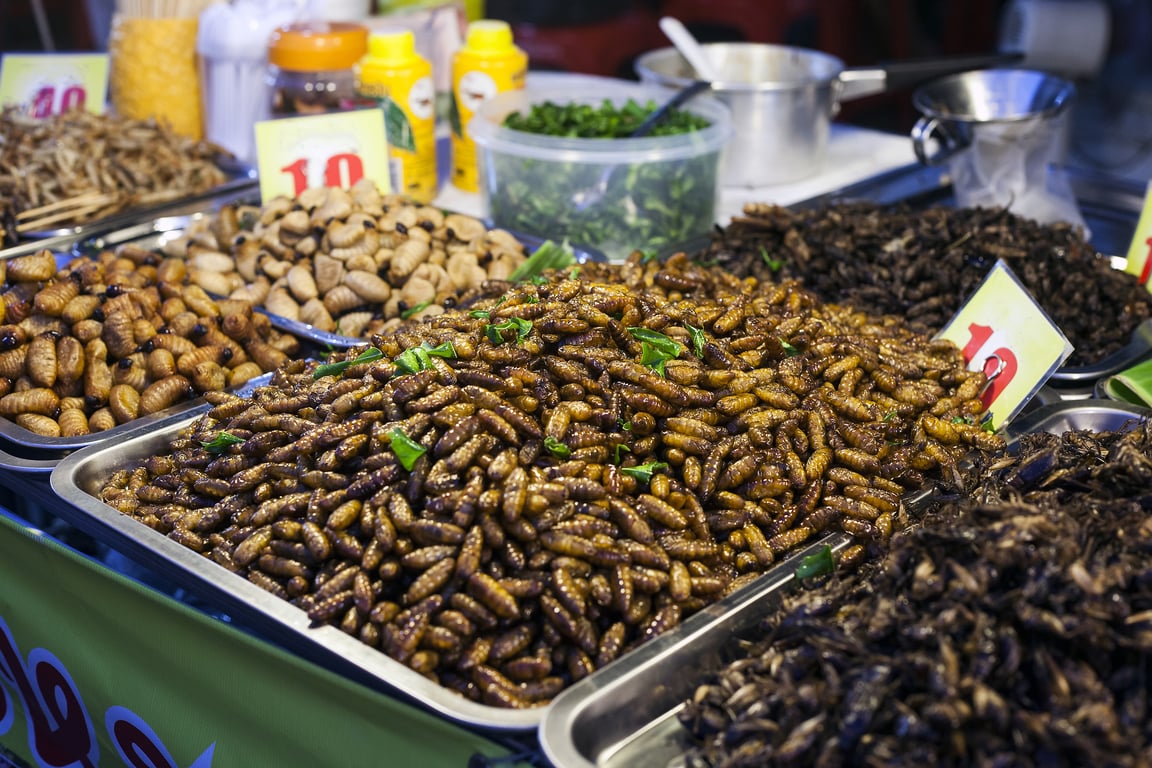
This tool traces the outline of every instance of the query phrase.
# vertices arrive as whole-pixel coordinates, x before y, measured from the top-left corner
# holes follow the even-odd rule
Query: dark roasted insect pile
[[[742,657],[704,683],[682,712],[681,720],[702,742],[687,762],[694,766],[894,765],[1133,766],[1152,762],[1152,721],[1147,700],[1152,683],[1152,529],[1147,512],[1152,478],[1152,428],[1146,423],[1127,433],[1071,432],[1059,437],[1045,433],[1027,436],[1018,455],[993,465],[971,499],[946,505],[917,528],[893,537],[890,552],[873,572],[861,571],[795,597]]]
[[[1152,315],[1152,298],[1133,276],[1115,269],[1070,225],[1043,225],[999,209],[964,209],[936,208],[920,211],[904,206],[884,207],[869,203],[853,203],[797,212],[771,205],[751,204],[723,230],[719,230],[699,258],[712,261],[740,276],[753,275],[763,279],[797,278],[824,301],[844,303],[872,314],[893,314],[906,318],[910,326],[932,334],[942,328],[999,259],[1004,259],[1076,348],[1066,365],[1090,365],[1127,344],[1135,327]]]
[[[188,284],[186,262],[127,245],[116,252],[106,251],[93,258],[79,257],[59,270],[55,256],[48,250],[0,261],[0,415],[37,434],[48,437],[72,437],[103,431],[164,409],[205,391],[236,387],[279,366],[301,349],[298,338],[278,331],[246,301],[212,299],[198,286]]]
[[[212,409],[164,454],[117,473],[100,492],[101,499],[307,610],[313,621],[331,623],[456,691],[494,706],[521,707],[545,703],[560,689],[759,574],[780,555],[823,530],[840,528],[861,538],[851,557],[862,558],[864,542],[885,541],[900,514],[899,497],[976,447],[998,449],[1001,441],[974,425],[984,375],[968,372],[956,348],[819,302],[795,285],[761,287],[692,266],[682,257],[652,273],[653,282],[711,291],[713,298],[671,299],[644,290],[555,276],[548,284],[511,286],[505,295],[400,330],[340,362],[288,364],[250,398],[209,393]]]

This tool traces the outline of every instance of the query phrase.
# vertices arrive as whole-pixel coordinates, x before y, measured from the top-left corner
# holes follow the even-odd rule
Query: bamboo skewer
[[[15,217],[17,221],[22,223],[28,220],[64,209],[87,208],[93,204],[104,205],[115,202],[117,198],[114,194],[91,191],[69,198],[62,199],[34,208],[25,209],[17,213]]]

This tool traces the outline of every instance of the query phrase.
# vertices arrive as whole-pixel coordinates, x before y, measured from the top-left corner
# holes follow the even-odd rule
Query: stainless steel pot
[[[727,186],[756,187],[793,182],[818,174],[823,168],[831,121],[844,101],[913,85],[936,76],[999,64],[1017,56],[976,56],[896,63],[874,68],[846,68],[840,58],[818,51],[787,46],[753,43],[718,43],[701,46],[721,77],[710,86],[733,112],[734,135],[726,151],[721,181]],[[681,89],[695,79],[694,70],[674,47],[649,51],[638,58],[634,67],[641,80]]]

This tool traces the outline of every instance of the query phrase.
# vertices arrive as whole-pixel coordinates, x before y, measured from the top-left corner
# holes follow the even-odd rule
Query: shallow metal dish
[[[1152,409],[1112,400],[1090,398],[1081,400],[1052,402],[1027,412],[1004,428],[1005,438],[1010,443],[1026,433],[1045,432],[1057,434],[1075,430],[1110,431],[1121,431],[1152,416]]]
[[[690,743],[688,732],[680,726],[676,717],[702,677],[721,666],[738,651],[740,642],[780,605],[784,595],[800,586],[794,575],[803,558],[829,545],[835,555],[851,544],[851,537],[837,532],[824,537],[771,568],[761,579],[690,617],[685,622],[568,688],[553,701],[539,726],[539,739],[545,755],[557,768],[666,768],[681,756]]]
[[[538,725],[545,708],[522,710],[503,709],[477,703],[432,682],[411,669],[332,626],[313,627],[304,611],[269,593],[202,556],[101,502],[95,494],[111,472],[166,450],[173,439],[208,408],[204,405],[186,416],[136,430],[113,443],[106,442],[79,450],[62,459],[51,473],[51,487],[61,501],[56,513],[81,531],[176,583],[214,608],[261,635],[272,639],[307,659],[384,692],[407,699],[464,726],[503,731],[530,731]]]

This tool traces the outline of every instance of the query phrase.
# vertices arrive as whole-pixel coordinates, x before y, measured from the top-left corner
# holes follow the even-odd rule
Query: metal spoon
[[[696,71],[698,77],[711,83],[720,79],[718,73],[708,58],[701,45],[684,25],[684,24],[674,17],[666,16],[659,19],[659,25],[661,29],[681,54]]]
[[[679,91],[674,96],[652,112],[647,118],[629,134],[627,138],[636,138],[645,136],[673,110],[701,92],[710,89],[712,83],[698,79]],[[606,193],[612,176],[621,165],[612,165],[605,168],[596,185],[572,194],[572,204],[577,212],[581,212],[593,206],[601,200]]]

